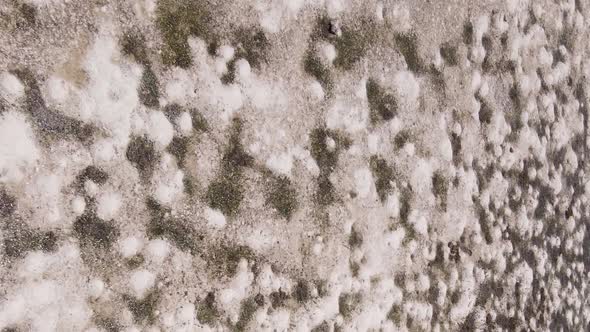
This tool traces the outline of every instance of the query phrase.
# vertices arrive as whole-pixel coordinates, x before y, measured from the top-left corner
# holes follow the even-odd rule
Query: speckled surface
[[[532,0],[483,1],[211,0],[5,0],[0,6],[0,331],[517,331],[581,331],[590,329],[589,277],[590,261],[588,166],[589,26],[590,5],[584,1]]]

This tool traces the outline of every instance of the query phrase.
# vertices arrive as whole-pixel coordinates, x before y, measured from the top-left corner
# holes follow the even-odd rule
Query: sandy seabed
[[[315,331],[590,331],[590,237],[588,165],[588,104],[590,96],[590,4],[584,1],[536,0],[427,1],[287,0],[8,0],[0,2],[0,331]]]

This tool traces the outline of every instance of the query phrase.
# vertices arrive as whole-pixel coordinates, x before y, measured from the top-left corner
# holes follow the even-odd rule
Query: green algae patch
[[[202,240],[202,236],[199,236],[191,226],[190,222],[184,219],[166,218],[152,218],[148,226],[147,232],[150,237],[161,237],[166,238],[172,242],[177,247],[181,250],[188,252],[192,254],[198,253],[200,248],[199,244]]]
[[[331,174],[334,170],[337,164],[340,151],[344,148],[348,148],[351,143],[349,139],[343,135],[337,132],[323,128],[315,128],[310,134],[310,151],[312,156],[315,160],[320,170],[320,173],[317,182],[316,200],[320,205],[325,206],[332,204],[336,198],[335,189],[329,178]],[[328,140],[333,140],[334,146],[332,147],[328,146]]]
[[[329,68],[324,64],[321,61],[311,48],[305,53],[304,58],[303,67],[305,72],[316,79],[320,84],[324,90],[330,93],[334,85],[331,73]]]
[[[293,212],[298,208],[297,195],[295,188],[289,179],[284,175],[279,176],[271,174],[267,183],[268,187],[266,194],[266,204],[270,206],[276,210],[280,216],[290,221]]]
[[[369,79],[366,84],[367,97],[370,111],[370,119],[373,124],[383,121],[390,121],[397,113],[398,108],[397,101],[393,94],[388,93],[373,79]]]
[[[27,28],[35,26],[37,19],[38,9],[34,6],[29,4],[23,3],[18,6],[18,10],[21,19],[17,20],[17,28]]]
[[[304,56],[303,63],[303,68],[304,72],[313,77],[320,83],[324,90],[330,93],[333,87],[333,82],[332,75],[329,68],[322,62],[316,53],[316,48],[314,43],[321,40],[328,40],[332,37],[336,36],[329,34],[329,26],[330,22],[328,18],[322,15],[317,21],[313,31],[310,36],[309,44]]]
[[[233,329],[235,331],[246,331],[249,323],[253,318],[256,311],[259,307],[253,296],[242,301],[240,311],[239,317],[237,322]]]
[[[248,61],[251,67],[259,70],[262,64],[268,62],[268,51],[271,45],[264,31],[258,28],[238,29],[233,35],[235,48],[234,58],[227,63],[228,70],[221,78],[222,83],[227,84],[233,83],[235,79],[236,61],[242,58]]]
[[[215,273],[223,275],[231,278],[237,272],[239,263],[243,259],[252,262],[256,260],[256,254],[250,247],[243,245],[233,245],[223,244],[216,247],[211,248],[207,254],[206,259],[208,263],[208,267]]]
[[[110,248],[119,235],[118,229],[110,222],[105,221],[96,216],[93,212],[88,211],[76,219],[74,223],[74,233],[83,244],[89,244],[103,248]]]
[[[409,32],[411,33],[402,33],[396,34],[394,38],[396,46],[400,52],[404,57],[410,71],[418,73],[425,71],[426,67],[419,55],[418,48],[418,42],[417,37],[415,33]]]
[[[362,20],[359,24],[349,26],[342,29],[341,36],[335,37],[334,45],[337,51],[337,56],[333,63],[338,68],[345,70],[351,70],[355,64],[368,53],[369,48],[375,43],[376,37],[374,25],[371,20]]]
[[[199,302],[197,306],[197,318],[199,322],[210,325],[213,325],[219,320],[220,314],[215,305],[215,295],[213,292],[209,292],[204,299]]]
[[[126,266],[130,269],[135,269],[140,267],[145,261],[144,255],[138,254],[125,260],[125,262]]]
[[[437,202],[445,212],[447,208],[448,192],[449,182],[440,172],[435,172],[432,178],[432,183],[434,194],[437,200]]]
[[[159,157],[155,149],[154,142],[142,136],[138,137],[136,136],[131,139],[126,150],[126,158],[137,168],[142,179],[149,180],[155,168],[156,163],[159,161]]]
[[[317,181],[316,199],[319,204],[323,206],[327,206],[332,204],[336,200],[336,196],[334,187],[329,178],[329,175],[325,173],[321,173]]]
[[[30,251],[42,250],[46,252],[54,252],[57,248],[57,243],[58,239],[56,234],[52,231],[44,232],[32,229],[27,225],[19,221],[11,225],[9,229],[4,230],[4,239],[3,243],[4,247],[4,252],[7,257],[16,258],[22,258]]]
[[[83,191],[85,182],[89,180],[99,185],[105,184],[109,178],[109,174],[103,170],[95,166],[91,165],[83,169],[76,177],[74,184],[75,189],[79,191]]]
[[[400,197],[400,215],[399,213],[400,222],[405,225],[408,225],[408,219],[410,211],[410,206],[412,198],[412,192],[409,190],[402,190]],[[413,227],[410,227],[411,231],[413,231]]]
[[[440,53],[442,57],[448,65],[453,66],[457,66],[459,63],[459,57],[457,47],[455,44],[448,42],[442,44],[440,49]]]
[[[329,332],[332,330],[330,329],[331,325],[326,321],[324,321],[324,322],[317,326],[312,329],[311,332]]]
[[[163,112],[167,119],[172,123],[174,123],[175,119],[179,116],[180,116],[183,111],[184,113],[184,108],[180,105],[177,103],[169,103],[171,104],[167,104],[163,109]]]
[[[244,191],[242,185],[242,176],[243,168],[252,166],[253,162],[253,158],[245,152],[240,140],[242,128],[242,122],[238,119],[234,119],[232,126],[229,142],[222,159],[219,174],[215,180],[207,187],[206,198],[209,206],[220,211],[227,216],[232,216],[236,214],[243,199]]]
[[[240,171],[244,167],[252,166],[253,162],[253,158],[246,153],[240,139],[243,128],[242,127],[243,125],[241,120],[237,118],[233,120],[229,142],[229,143],[222,159],[222,171],[230,173]]]
[[[387,195],[391,192],[392,188],[392,183],[394,180],[394,171],[392,167],[388,165],[385,160],[377,156],[371,156],[369,163],[371,171],[375,180],[374,180],[377,193],[381,202],[385,202]]]
[[[7,192],[4,188],[0,188],[0,217],[4,217],[11,216],[16,210],[17,206],[17,202],[15,197]]]
[[[116,318],[100,316],[95,316],[93,320],[97,326],[105,330],[103,331],[112,332],[117,332],[121,330],[122,330],[122,325],[117,322]]]
[[[345,318],[350,318],[353,314],[358,308],[362,299],[362,295],[359,293],[345,293],[340,296],[338,300],[340,314]]]
[[[462,40],[464,44],[469,45],[473,42],[474,36],[474,29],[473,24],[469,21],[468,21],[464,23],[463,28],[462,36]]]
[[[355,248],[360,247],[363,243],[363,237],[361,233],[354,227],[352,227],[351,232],[348,243],[351,248]]]
[[[150,238],[165,238],[171,241],[177,247],[181,250],[192,254],[196,254],[200,252],[202,241],[204,237],[193,228],[191,222],[187,220],[179,218],[170,217],[170,209],[161,205],[151,197],[146,202],[147,209],[150,212],[151,218],[146,231]]]
[[[135,32],[128,32],[122,36],[120,42],[122,53],[127,56],[132,57],[134,61],[145,66],[149,65],[150,63],[145,43],[145,37],[139,33]]]
[[[226,175],[219,178],[212,182],[207,189],[206,198],[208,203],[211,208],[220,210],[224,215],[232,216],[236,214],[243,198],[244,192],[240,183],[241,179],[237,174],[231,174],[228,176]]]
[[[327,139],[334,139],[331,131],[327,129],[323,128],[315,128],[310,134],[311,147],[310,151],[312,156],[316,161],[320,170],[328,171],[332,171],[336,165],[338,160],[339,150],[337,147],[329,149]]]
[[[326,141],[329,136],[327,130],[323,129],[314,129],[310,135],[311,141],[311,154],[320,168],[320,174],[317,181],[318,186],[316,193],[316,198],[319,204],[323,206],[330,205],[335,199],[334,187],[329,178],[335,167],[338,159],[338,153],[336,150],[332,151],[328,148]]]
[[[409,130],[402,130],[395,136],[394,141],[394,148],[399,149],[403,148],[405,144],[409,142],[411,138],[411,134]]]
[[[263,30],[259,28],[254,28],[252,29],[240,29],[235,34],[237,41],[238,48],[237,46],[236,58],[245,58],[253,68],[260,68],[261,64],[267,61],[267,55],[270,43]]]
[[[185,111],[189,113],[191,117],[191,124],[193,129],[198,133],[207,132],[209,129],[209,125],[205,117],[195,108],[191,108],[187,110],[179,104],[175,103],[170,103],[164,107],[163,111],[168,120],[172,123],[175,123],[175,120]]]
[[[374,22],[370,19],[362,19],[358,22],[339,28],[326,16],[318,17],[314,28],[311,33],[308,47],[303,59],[303,68],[304,72],[313,77],[319,82],[327,93],[329,95],[333,89],[334,85],[333,75],[330,67],[322,62],[316,53],[316,43],[323,41],[331,44],[336,48],[337,55],[333,62],[334,68],[346,71],[351,70],[361,59],[367,55],[370,49],[378,40]]]
[[[289,294],[288,294],[281,289],[278,289],[280,290],[271,293],[270,296],[271,306],[276,309],[285,306],[287,302],[290,298]]]
[[[190,114],[191,114],[192,126],[195,131],[200,132],[205,132],[209,130],[209,125],[205,117],[196,109],[191,109]]]
[[[167,147],[167,151],[175,157],[177,161],[177,163],[180,168],[184,167],[185,163],[186,156],[188,151],[188,147],[190,142],[190,137],[181,137],[175,136]]]
[[[227,63],[227,72],[226,72],[222,75],[220,79],[223,84],[230,84],[234,82],[235,81],[235,77],[236,63],[237,59],[235,57]]]
[[[138,95],[140,102],[144,105],[149,108],[159,108],[159,98],[160,96],[159,83],[156,75],[151,68],[151,66],[147,65],[144,70],[141,79],[140,84],[138,88]]]
[[[159,0],[156,12],[158,29],[160,29],[164,43],[162,51],[162,60],[165,65],[176,66],[183,68],[187,68],[191,66],[193,61],[191,55],[191,51],[187,40],[191,36],[195,36],[203,39],[207,41],[214,39],[213,34],[210,28],[211,22],[211,18],[208,8],[208,2],[199,0],[195,1],[183,0],[178,1],[172,0]]]
[[[401,323],[402,317],[402,309],[400,305],[394,304],[389,311],[387,315],[387,319],[398,325]]]
[[[93,125],[87,124],[78,119],[64,115],[60,112],[53,109],[49,108],[43,98],[43,94],[35,74],[28,68],[21,68],[12,72],[25,84],[25,105],[24,109],[28,112],[34,125],[42,134],[46,135],[53,140],[54,139],[74,138],[83,143],[89,143],[93,138],[93,134],[96,128]]]
[[[197,182],[194,178],[194,177],[188,174],[185,174],[183,178],[183,185],[184,191],[187,195],[192,196],[196,194],[197,192],[198,186]]]
[[[157,310],[160,299],[159,293],[152,291],[140,300],[128,295],[124,295],[124,299],[128,306],[129,310],[132,314],[135,322],[141,324],[147,323],[152,324],[157,321]]]
[[[297,283],[293,292],[293,298],[298,302],[302,304],[307,302],[312,299],[313,284],[310,282],[306,280],[299,280]]]

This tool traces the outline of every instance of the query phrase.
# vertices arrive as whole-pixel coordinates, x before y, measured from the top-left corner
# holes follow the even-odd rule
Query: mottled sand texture
[[[590,96],[590,2],[581,0],[400,0],[0,0],[0,332],[51,331],[155,332],[160,331],[590,331],[590,242],[588,104]]]

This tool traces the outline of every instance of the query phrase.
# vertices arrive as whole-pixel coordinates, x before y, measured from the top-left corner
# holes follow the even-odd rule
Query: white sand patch
[[[14,103],[18,100],[24,96],[24,86],[20,80],[15,76],[7,72],[3,72],[0,76],[0,96],[10,103]]]
[[[0,182],[17,182],[21,180],[26,172],[33,166],[40,156],[40,152],[36,144],[33,132],[29,124],[22,114],[10,111],[0,115]]]

